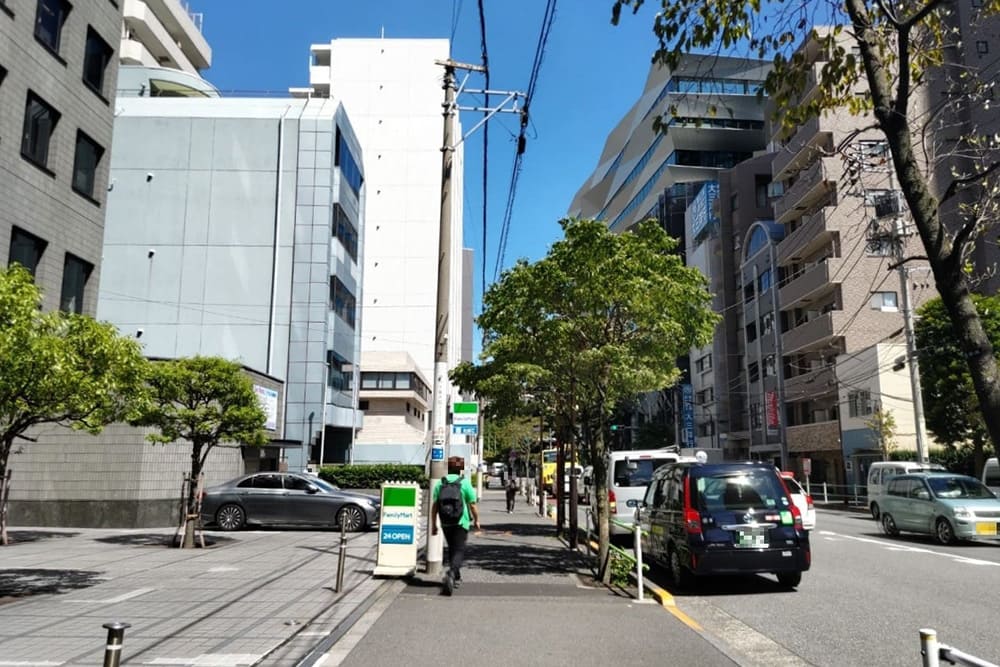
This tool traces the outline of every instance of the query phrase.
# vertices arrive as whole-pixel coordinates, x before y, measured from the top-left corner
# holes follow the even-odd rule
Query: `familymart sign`
[[[479,406],[478,402],[457,402],[452,404],[452,432],[456,434],[467,435],[478,435],[479,414]]]

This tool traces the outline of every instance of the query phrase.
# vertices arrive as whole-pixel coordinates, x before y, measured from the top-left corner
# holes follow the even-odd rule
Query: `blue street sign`
[[[478,435],[478,424],[453,424],[452,429],[454,434],[465,435]]]
[[[444,461],[444,447],[438,447],[434,446],[436,447],[432,447],[432,452],[431,461]]]
[[[383,525],[381,528],[381,544],[412,544],[414,539],[414,530],[413,526],[405,525]]]

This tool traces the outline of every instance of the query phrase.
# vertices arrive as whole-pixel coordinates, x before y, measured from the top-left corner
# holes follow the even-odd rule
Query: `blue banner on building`
[[[718,224],[719,220],[717,202],[719,191],[719,183],[714,181],[706,182],[689,206],[689,211],[692,237],[697,238],[710,226]]]
[[[693,388],[691,384],[681,384],[682,394],[683,441],[686,446],[695,446]]]

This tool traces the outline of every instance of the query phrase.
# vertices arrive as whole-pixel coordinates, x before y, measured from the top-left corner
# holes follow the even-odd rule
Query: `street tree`
[[[878,448],[884,461],[890,460],[890,455],[896,448],[897,425],[892,410],[878,406],[865,422],[872,433],[873,444]]]
[[[606,452],[613,412],[622,401],[633,399],[637,394],[673,385],[679,378],[676,358],[709,341],[719,317],[711,312],[705,277],[696,269],[685,267],[677,251],[677,243],[652,219],[639,224],[633,233],[615,234],[601,221],[570,219],[561,221],[564,238],[553,244],[545,258],[533,263],[521,260],[487,291],[478,323],[485,336],[480,365],[461,365],[452,375],[458,386],[488,398],[496,410],[513,410],[526,402],[549,416],[558,431],[571,438],[581,431],[594,471],[600,577],[608,582],[609,506],[606,484]]]
[[[953,447],[972,446],[975,473],[981,472],[985,459],[984,447],[989,441],[989,436],[969,370],[941,299],[935,298],[924,304],[918,311],[919,317],[914,329],[919,353],[920,376],[926,427],[939,443]],[[985,330],[995,349],[1000,349],[1000,297],[972,295],[973,300]]]
[[[830,110],[848,110],[869,122],[867,129],[883,132],[890,152],[892,170],[929,263],[958,348],[969,367],[969,376],[986,429],[994,444],[1000,444],[1000,378],[993,346],[971,295],[978,277],[970,269],[973,252],[997,219],[1000,167],[996,127],[966,121],[991,106],[996,79],[995,60],[983,59],[980,71],[960,58],[972,47],[977,29],[994,29],[1000,10],[1000,0],[984,0],[972,9],[957,0],[844,0],[810,3],[788,0],[659,0],[652,28],[659,42],[652,61],[674,68],[682,54],[700,50],[747,55],[772,61],[773,66],[761,90],[775,106],[775,121],[791,129]],[[612,22],[617,24],[624,8],[637,13],[646,0],[616,0],[612,6]],[[825,54],[821,66],[812,64],[816,52]],[[810,42],[812,53],[794,46]],[[961,26],[963,17],[971,23],[971,28]],[[807,86],[815,93],[804,99]],[[834,26],[822,31],[811,26]]]
[[[137,341],[119,335],[114,327],[87,316],[62,312],[41,312],[42,296],[30,273],[18,264],[0,270],[0,544],[7,545],[7,501],[12,464],[11,456],[38,439],[37,426],[53,424],[97,434],[108,424],[127,417],[141,393],[145,364]]]
[[[130,420],[133,425],[156,428],[146,437],[152,443],[171,443],[182,441],[190,444],[190,471],[186,491],[186,511],[182,518],[184,534],[181,546],[188,548],[195,546],[195,529],[198,504],[196,496],[198,483],[207,458],[212,449],[223,443],[236,443],[249,446],[263,446],[268,439],[264,429],[266,415],[253,388],[252,382],[243,372],[239,363],[216,357],[197,356],[152,362],[148,379],[148,398],[140,413]]]

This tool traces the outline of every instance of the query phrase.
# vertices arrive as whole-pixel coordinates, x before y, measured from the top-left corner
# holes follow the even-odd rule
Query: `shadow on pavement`
[[[556,538],[556,525],[553,523],[548,525],[543,524],[507,523],[499,522],[484,522],[482,536],[485,537],[491,537],[497,534],[528,537],[549,537]],[[473,530],[469,537],[476,536],[476,532]]]
[[[549,548],[514,542],[506,544],[494,542],[470,542],[465,561],[466,566],[487,570],[497,574],[514,576],[521,575],[565,574],[589,571],[587,563],[583,556],[576,554],[559,544]]]
[[[161,547],[178,548],[177,539],[174,534],[160,534],[138,533],[136,534],[126,534],[95,538],[95,541],[107,544],[140,547]],[[206,534],[204,538],[205,547],[210,548],[216,546],[220,546],[234,542],[233,538],[224,537]],[[199,540],[196,540],[196,548],[200,548]]]
[[[9,546],[12,546],[18,543],[27,543],[56,538],[69,538],[78,536],[80,533],[70,532],[47,531],[33,530],[8,530]]]
[[[708,577],[699,577],[696,584],[692,589],[680,590],[672,584],[670,576],[666,571],[658,567],[652,567],[646,576],[652,582],[671,593],[675,597],[695,596],[705,597],[739,595],[740,596],[781,593],[794,593],[794,589],[779,584],[773,576],[765,574],[735,575],[723,575]],[[803,573],[803,586],[808,585],[809,571]]]
[[[93,571],[45,569],[14,569],[10,570],[0,570],[0,602],[7,601],[36,594],[54,594],[63,593],[92,586],[103,581],[102,573]]]

